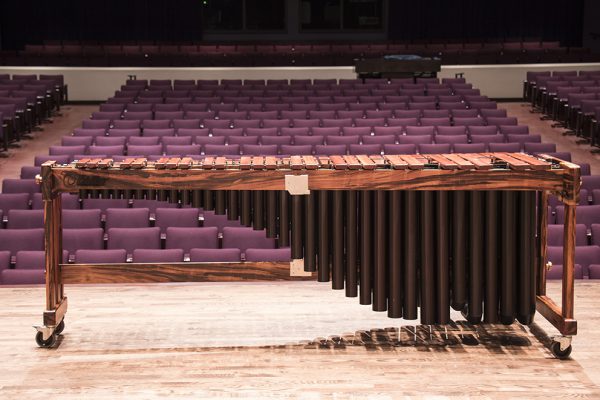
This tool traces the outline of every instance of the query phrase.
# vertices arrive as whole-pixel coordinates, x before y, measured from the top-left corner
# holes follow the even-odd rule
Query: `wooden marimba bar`
[[[546,156],[534,157],[519,153],[486,153],[430,155],[249,157],[162,158],[154,162],[134,157],[118,163],[110,159],[82,159],[67,165],[43,164],[41,182],[46,211],[47,303],[43,327],[38,328],[41,346],[51,341],[66,311],[65,283],[115,283],[223,280],[212,272],[224,263],[207,263],[82,265],[60,264],[60,192],[79,193],[81,197],[150,199],[174,202],[210,210],[258,230],[266,229],[267,237],[277,238],[280,246],[291,246],[292,263],[241,263],[233,279],[259,279],[272,272],[283,279],[282,268],[289,268],[293,275],[304,272],[322,282],[331,281],[333,289],[345,289],[347,296],[358,297],[361,304],[372,304],[374,311],[387,311],[390,318],[417,319],[419,311],[422,324],[449,324],[451,308],[462,311],[470,322],[531,324],[536,309],[562,332],[557,355],[563,354],[576,330],[573,307],[575,208],[579,194],[580,176],[579,166]],[[566,204],[562,308],[545,295],[547,196],[553,194]]]

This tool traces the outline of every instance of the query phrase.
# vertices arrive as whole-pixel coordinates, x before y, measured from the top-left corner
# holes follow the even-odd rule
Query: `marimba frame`
[[[545,160],[553,164],[553,168],[544,170],[450,169],[408,169],[399,170],[388,168],[346,170],[328,169],[288,169],[256,170],[233,168],[208,169],[194,166],[184,169],[153,169],[149,167],[138,169],[82,169],[69,165],[59,165],[52,161],[44,163],[38,181],[41,185],[44,208],[46,262],[46,309],[43,314],[43,326],[37,326],[36,342],[42,347],[52,347],[64,327],[64,317],[67,310],[67,298],[64,293],[64,284],[87,283],[142,283],[259,280],[267,274],[282,279],[304,279],[315,274],[304,273],[303,260],[288,262],[196,263],[134,264],[62,264],[61,193],[75,193],[81,190],[125,189],[140,190],[267,190],[288,191],[293,196],[303,196],[314,190],[389,190],[443,191],[466,190],[514,190],[539,192],[537,207],[538,213],[536,263],[536,310],[562,333],[552,341],[551,350],[559,358],[567,358],[571,351],[571,337],[577,333],[577,322],[574,318],[574,288],[575,210],[579,196],[580,180],[580,166],[542,155]],[[546,273],[547,199],[551,193],[564,203],[565,209],[562,291],[562,305],[558,306],[546,293]],[[235,275],[225,276],[221,273],[225,264],[238,269]]]

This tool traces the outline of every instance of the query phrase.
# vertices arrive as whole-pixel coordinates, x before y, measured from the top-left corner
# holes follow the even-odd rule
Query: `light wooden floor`
[[[518,399],[574,397],[600,399],[600,352],[596,342],[600,327],[600,282],[577,283],[577,317],[580,322],[580,335],[575,338],[573,360],[557,361],[537,338],[521,326],[482,328],[470,333],[483,344],[476,346],[460,343],[461,334],[453,332],[459,343],[447,345],[430,341],[416,345],[406,342],[409,337],[403,330],[401,346],[397,341],[397,331],[384,328],[397,327],[400,321],[387,319],[384,313],[377,313],[323,284],[313,282],[269,283],[187,284],[123,286],[76,286],[67,288],[70,306],[66,319],[67,325],[58,349],[37,349],[32,325],[40,322],[43,305],[43,288],[0,288],[0,399],[59,398],[63,399],[120,398],[290,398],[313,399],[477,398]],[[343,336],[318,346],[313,339]],[[551,292],[558,292],[553,283]]]

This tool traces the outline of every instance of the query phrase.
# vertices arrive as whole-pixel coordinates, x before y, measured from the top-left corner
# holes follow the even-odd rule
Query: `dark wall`
[[[133,40],[180,41],[199,40],[201,36],[201,0],[44,0],[2,0],[0,4],[0,33],[4,49],[20,49],[26,44],[40,44],[45,40],[79,40],[116,41]]]
[[[488,40],[540,38],[550,41],[560,41],[567,45],[580,45],[582,36],[583,0],[412,0],[391,0],[389,4],[389,38],[400,40],[440,40],[449,39],[466,41],[471,40]]]
[[[596,52],[600,52],[600,26],[597,21],[600,21],[600,1],[596,0],[585,0],[585,10],[583,28],[583,46],[591,49]]]

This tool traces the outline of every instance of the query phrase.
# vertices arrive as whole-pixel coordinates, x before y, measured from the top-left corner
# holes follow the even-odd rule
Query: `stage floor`
[[[411,336],[403,329],[401,335],[402,345],[397,342],[399,321],[388,319],[384,313],[375,313],[340,291],[332,292],[327,284],[312,282],[267,282],[261,283],[183,284],[124,286],[74,286],[66,288],[69,304],[65,330],[57,348],[49,350],[36,347],[32,325],[40,323],[43,306],[43,287],[0,288],[0,399],[59,398],[63,399],[176,397],[181,398],[294,398],[311,399],[482,398],[519,399],[572,397],[600,399],[600,347],[595,344],[600,328],[600,282],[581,282],[576,285],[576,311],[580,334],[574,340],[572,360],[558,361],[529,330],[520,326],[479,328],[475,331],[461,325],[451,332],[455,345],[439,339],[416,345],[408,340]],[[540,317],[536,323],[549,334],[555,333]],[[556,295],[558,285],[552,283],[550,293]],[[470,345],[473,339],[479,340],[480,345]]]

